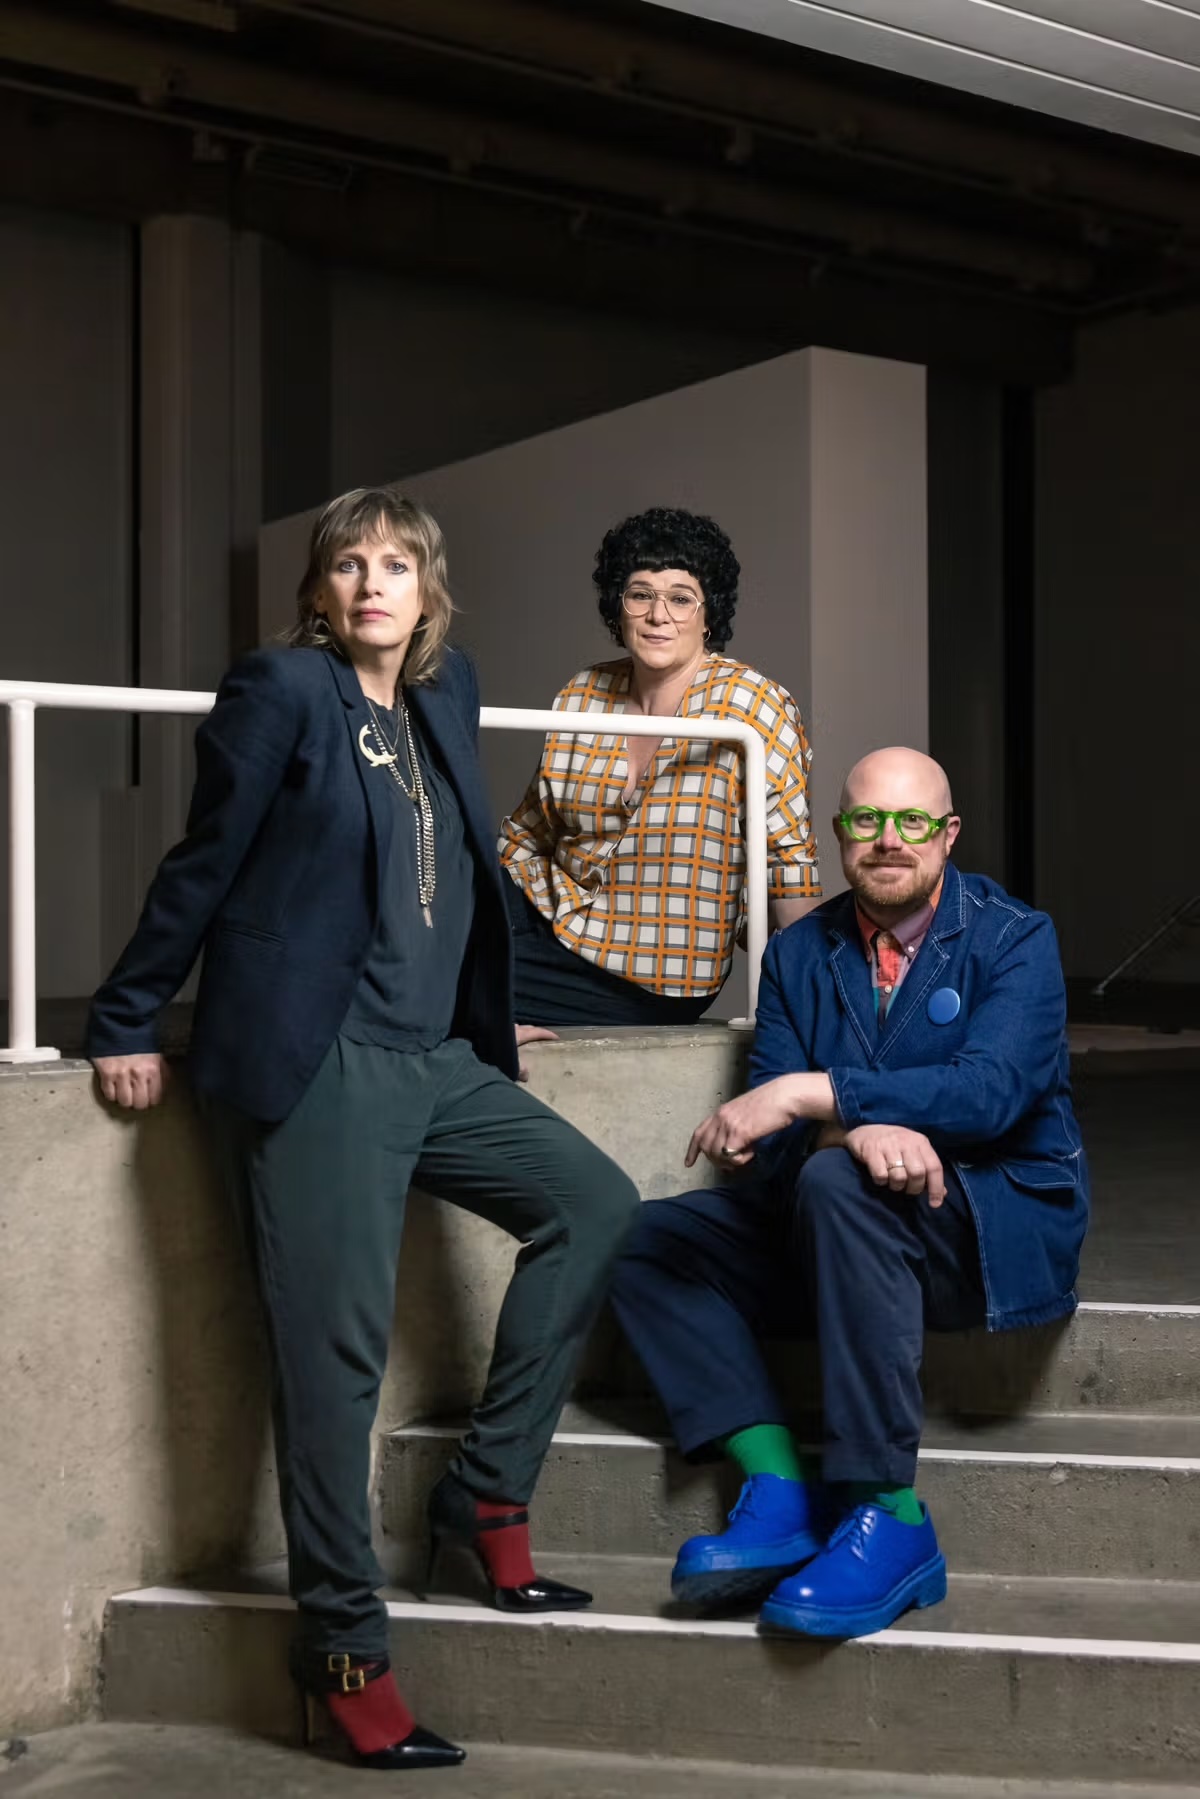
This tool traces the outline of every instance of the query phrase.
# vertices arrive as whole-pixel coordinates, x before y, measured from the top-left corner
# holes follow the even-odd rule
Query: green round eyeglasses
[[[948,813],[939,818],[934,818],[924,810],[913,808],[891,811],[870,807],[859,807],[838,815],[838,821],[849,837],[856,842],[873,842],[881,836],[889,820],[893,821],[898,835],[904,843],[914,845],[926,842],[944,828],[953,814]]]

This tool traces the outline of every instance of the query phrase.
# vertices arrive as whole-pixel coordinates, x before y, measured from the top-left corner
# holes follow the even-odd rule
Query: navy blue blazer
[[[165,857],[152,883],[134,937],[92,1002],[86,1047],[90,1057],[156,1050],[156,1019],[204,950],[189,1058],[195,1086],[266,1122],[285,1118],[310,1082],[345,1018],[374,936],[396,807],[391,785],[380,780],[359,752],[353,722],[362,693],[353,668],[331,651],[278,647],[255,651],[232,666],[196,736],[197,774],[185,836]],[[512,998],[511,937],[492,821],[478,759],[478,689],[473,666],[463,652],[447,651],[436,681],[408,689],[410,702],[455,786],[477,870],[474,920],[460,980],[454,1031],[470,1040],[478,1056],[514,1078],[518,1070]]]
[[[890,1124],[924,1132],[962,1181],[977,1225],[990,1329],[1046,1322],[1074,1310],[1079,1253],[1088,1218],[1088,1173],[1070,1093],[1065,990],[1055,934],[1049,917],[1022,905],[985,877],[961,874],[948,863],[939,906],[926,936],[879,1030],[870,971],[850,894],[838,895],[773,938],[765,952],[751,1065],[752,1087],[789,1072],[818,1070],[829,1073],[842,1125]],[[765,1165],[777,1179],[807,1151],[814,1132],[804,1124],[779,1134],[764,1150]]]

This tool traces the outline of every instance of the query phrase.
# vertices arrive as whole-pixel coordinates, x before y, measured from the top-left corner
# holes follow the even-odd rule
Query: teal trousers
[[[606,1291],[611,1267],[638,1212],[638,1192],[617,1165],[550,1109],[454,1039],[429,1052],[407,1053],[337,1039],[297,1107],[281,1124],[265,1125],[212,1100],[204,1105],[224,1180],[235,1198],[249,1241],[271,1343],[276,1452],[292,1594],[299,1604],[304,1647],[370,1657],[386,1652],[386,1612],[376,1593],[384,1578],[372,1549],[368,1493],[371,1436],[389,1344],[406,1195],[411,1184],[491,1221],[521,1242],[499,1318],[486,1386],[451,1468],[478,1498],[529,1501],[585,1340]]]

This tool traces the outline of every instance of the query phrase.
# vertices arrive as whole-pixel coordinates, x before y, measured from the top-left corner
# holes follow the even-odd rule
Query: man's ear
[[[945,836],[948,855],[951,851],[958,837],[962,824],[961,816],[953,815],[949,820],[945,828]]]

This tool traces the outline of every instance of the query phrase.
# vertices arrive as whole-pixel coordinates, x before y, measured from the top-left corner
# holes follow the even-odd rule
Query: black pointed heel
[[[318,1740],[318,1712],[322,1710],[357,1766],[381,1770],[429,1770],[459,1765],[466,1759],[466,1751],[416,1724],[398,1741],[373,1750],[363,1750],[355,1743],[352,1717],[335,1715],[328,1701],[331,1695],[341,1694],[361,1700],[366,1708],[362,1722],[374,1724],[377,1732],[381,1713],[386,1714],[389,1697],[395,1704],[399,1697],[390,1678],[390,1661],[360,1662],[347,1655],[293,1657],[291,1671],[301,1702],[304,1747],[312,1749]],[[393,1693],[378,1688],[378,1705],[371,1705],[373,1684],[387,1676]]]
[[[528,1511],[523,1506],[496,1517],[480,1520],[475,1513],[475,1496],[448,1472],[431,1491],[427,1513],[431,1548],[422,1598],[428,1599],[445,1548],[451,1545],[472,1551],[482,1571],[495,1608],[516,1613],[582,1609],[592,1603],[592,1594],[584,1590],[537,1574],[533,1581],[506,1588],[495,1583],[477,1539],[482,1533],[528,1524]]]
[[[417,1597],[423,1601],[428,1601],[434,1589],[437,1573],[442,1563],[444,1550],[447,1545],[447,1538],[440,1532],[434,1528],[430,1522],[428,1554],[423,1578],[416,1586]]]

